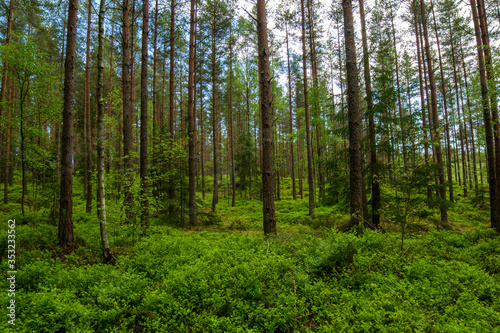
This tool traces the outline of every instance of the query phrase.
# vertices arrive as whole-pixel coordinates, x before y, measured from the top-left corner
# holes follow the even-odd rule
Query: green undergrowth
[[[399,248],[400,237],[397,233],[383,233],[367,230],[360,236],[329,229],[291,223],[279,225],[278,236],[266,239],[261,234],[236,231],[229,232],[187,231],[167,226],[152,226],[147,235],[137,238],[133,245],[119,243],[114,248],[117,259],[117,265],[103,265],[99,260],[98,228],[95,218],[80,218],[76,220],[79,248],[71,254],[58,254],[56,244],[57,227],[39,222],[18,225],[16,231],[19,250],[16,299],[17,311],[16,327],[19,332],[341,332],[496,332],[500,327],[500,240],[489,228],[481,227],[461,233],[433,228],[428,232],[406,239],[404,251]],[[1,293],[1,304],[5,309],[8,301],[6,293]],[[3,250],[6,244],[5,230],[0,237]],[[2,332],[9,329],[5,319],[0,324]],[[8,265],[3,259],[1,270],[5,274]],[[2,278],[2,289],[7,290],[6,280]]]
[[[262,203],[256,200],[237,199],[233,208],[225,196],[221,198],[215,212],[210,211],[211,195],[199,200],[199,227],[184,227],[160,215],[151,217],[151,226],[146,232],[137,224],[123,224],[123,209],[111,200],[107,203],[108,233],[116,265],[101,264],[99,224],[94,212],[86,215],[81,194],[77,192],[73,214],[77,248],[71,253],[63,252],[57,244],[57,222],[49,205],[36,212],[28,209],[23,218],[16,201],[0,208],[2,226],[0,230],[1,282],[0,304],[5,310],[9,303],[7,278],[7,219],[16,219],[16,330],[4,320],[0,321],[0,332],[37,332],[500,332],[500,239],[488,226],[488,212],[472,198],[457,197],[449,212],[449,225],[440,225],[437,210],[424,209],[407,221],[403,238],[401,225],[382,216],[382,231],[363,230],[357,234],[337,231],[350,218],[337,207],[318,204],[313,216],[308,216],[308,198],[294,201],[287,197],[275,202],[278,236],[267,238],[262,235]]]

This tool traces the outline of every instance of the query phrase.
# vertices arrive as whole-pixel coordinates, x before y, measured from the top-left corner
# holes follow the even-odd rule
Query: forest
[[[113,0],[0,0],[0,183],[4,193],[0,204],[1,304],[4,310],[0,331],[13,332],[500,332],[500,127],[498,105],[500,70],[500,1],[494,0]]]

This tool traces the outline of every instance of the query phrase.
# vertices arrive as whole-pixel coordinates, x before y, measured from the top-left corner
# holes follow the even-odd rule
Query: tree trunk
[[[114,32],[114,24],[112,24],[111,40],[110,55],[109,65],[110,64],[109,78],[108,85],[109,83],[108,91],[109,99],[108,97],[107,112],[108,116],[111,120],[111,110],[112,105],[111,96],[112,89],[113,67],[113,60],[114,38],[113,39]],[[107,153],[106,162],[106,173],[110,173],[111,163],[111,147],[109,147],[106,152]],[[111,143],[111,125],[108,123],[106,137],[109,143]],[[118,140],[119,142],[119,135]]]
[[[423,33],[425,44],[425,53],[426,51],[429,78],[431,95],[432,116],[433,120],[432,122],[433,128],[432,130],[434,134],[432,139],[435,144],[434,146],[437,163],[441,165],[443,163],[440,138],[439,125],[436,90],[431,56],[426,21],[424,0],[421,0],[421,9]],[[446,200],[446,190],[444,186],[445,182],[444,171],[442,167],[440,167],[439,172],[440,195],[442,200]],[[441,221],[443,223],[448,223],[446,203],[442,202],[440,203]]]
[[[476,39],[480,79],[482,103],[485,132],[485,138],[487,158],[488,180],[490,193],[491,225],[497,232],[500,232],[500,225],[499,206],[497,194],[495,163],[494,143],[490,110],[488,90],[485,65],[483,50],[480,46],[483,45],[481,35],[480,25],[478,15],[478,11],[475,0],[471,0],[471,7],[474,25]]]
[[[458,115],[459,131],[459,136],[461,148],[462,169],[463,175],[464,197],[468,197],[467,180],[467,167],[465,150],[469,150],[464,148],[469,145],[467,143],[467,129],[465,119],[462,121],[459,89],[458,88],[458,83],[457,70],[455,56],[454,40],[452,30],[451,23],[450,21],[448,26],[450,35],[451,53],[452,63],[453,69],[454,83],[456,98],[456,103]]]
[[[233,58],[232,39],[232,24],[230,21],[230,44],[229,48],[230,54],[229,58],[230,66],[229,74],[230,78],[229,86],[230,92],[229,91],[230,97],[229,105],[230,111],[230,117],[228,127],[229,125],[229,137],[230,143],[229,141],[230,151],[230,164],[232,195],[231,206],[233,207],[235,206],[236,192],[235,172],[234,157],[234,148],[233,125],[233,61],[232,56]]]
[[[58,230],[58,235],[59,245],[66,247],[72,247],[74,240],[72,213],[72,187],[73,155],[73,138],[74,98],[75,90],[74,85],[75,67],[76,37],[78,2],[77,0],[69,0],[68,10],[67,43],[66,50],[65,71],[64,88],[63,111],[63,119],[61,163],[61,181],[60,204],[60,216]]]
[[[346,56],[348,103],[349,128],[350,180],[350,188],[351,226],[357,226],[362,220],[363,214],[362,191],[363,193],[362,182],[361,129],[361,114],[356,59],[356,48],[354,36],[354,32],[352,8],[352,0],[343,0],[342,2],[344,17],[344,25]]]
[[[360,13],[362,34],[363,54],[364,75],[365,83],[368,120],[368,134],[370,145],[370,158],[371,180],[372,196],[371,200],[372,212],[372,223],[373,227],[378,228],[380,224],[380,214],[379,214],[381,195],[380,190],[376,143],[373,104],[372,86],[371,81],[368,48],[365,20],[364,5],[364,0],[359,0]]]
[[[296,200],[296,187],[295,176],[294,153],[294,147],[293,142],[294,140],[292,136],[293,132],[293,122],[292,97],[291,74],[290,59],[289,54],[288,31],[288,23],[286,20],[285,25],[286,40],[287,60],[288,75],[289,109],[289,113],[290,117],[289,119],[290,133],[289,131],[290,137],[290,142],[291,164],[292,191],[293,200]]]
[[[124,203],[127,223],[132,222],[134,218],[133,209],[133,194],[131,189],[133,181],[133,160],[131,155],[133,151],[132,115],[131,94],[131,58],[130,53],[131,49],[130,38],[130,5],[129,0],[123,0],[123,7],[122,48],[123,53],[122,68],[122,82],[123,104],[123,138],[124,144],[123,149],[124,171],[125,176],[124,193]]]
[[[143,16],[142,39],[141,62],[141,103],[140,126],[140,166],[141,188],[141,206],[142,210],[141,217],[141,226],[148,228],[149,226],[149,196],[148,189],[149,185],[148,180],[148,44],[149,22],[149,0],[143,0]]]
[[[471,136],[471,141],[473,172],[475,192],[479,191],[478,190],[478,185],[477,168],[476,157],[475,140],[473,122],[471,113],[468,118],[469,124]],[[471,106],[469,94],[467,75],[465,60],[462,43],[460,42],[461,59],[464,76],[464,81],[466,93],[466,97],[467,105],[468,110],[471,110]]]
[[[189,158],[189,221],[191,226],[198,226],[197,217],[196,194],[196,186],[195,182],[196,178],[196,136],[195,129],[196,125],[195,102],[195,87],[194,76],[196,61],[196,19],[196,0],[191,0],[190,27],[189,54],[189,66],[188,89],[188,136]]]
[[[205,199],[205,168],[204,163],[205,159],[204,158],[206,149],[205,144],[204,121],[203,98],[203,87],[201,77],[200,78],[200,132],[201,148],[200,152],[201,164],[202,188],[202,197],[204,201]]]
[[[262,120],[261,126],[262,136],[262,154],[263,158],[262,163],[262,183],[263,205],[263,227],[265,235],[276,234],[275,206],[274,205],[274,184],[273,161],[273,130],[272,107],[271,77],[270,74],[269,55],[267,31],[267,24],[265,0],[257,0],[257,23],[258,45],[258,59],[261,71],[259,73],[262,90],[261,108]]]
[[[8,65],[5,61],[3,64],[2,78],[0,90],[0,120],[3,120],[6,108],[4,103],[7,83],[7,73]],[[12,24],[13,10],[14,0],[10,0],[7,21],[7,29],[6,34],[5,45],[9,45],[10,41]],[[0,131],[0,141],[4,137],[4,133]]]
[[[104,149],[104,117],[103,80],[104,82],[103,74],[104,70],[103,57],[104,31],[105,0],[101,0],[99,9],[98,34],[98,52],[97,56],[98,60],[97,87],[97,95],[96,97],[98,102],[97,115],[97,192],[97,213],[100,224],[100,229],[102,252],[104,262],[109,262],[112,258],[107,232],[105,198],[104,171],[105,164]]]
[[[447,146],[447,164],[446,162],[448,176],[449,188],[450,201],[454,203],[453,186],[452,169],[451,152],[451,148],[450,131],[449,126],[447,100],[445,83],[441,52],[438,31],[435,17],[434,12],[434,7],[431,2],[434,25],[434,28],[436,36],[436,41],[438,52],[438,58],[440,70],[441,82],[441,89],[443,96],[443,103],[445,122],[445,126]]]
[[[310,128],[309,103],[308,87],[307,74],[307,65],[306,61],[307,55],[305,39],[305,17],[304,0],[301,0],[302,28],[302,55],[303,69],[304,91],[304,100],[306,135],[307,154],[308,164],[308,175],[309,197],[309,214],[311,217],[314,213],[315,207],[315,199],[314,176],[314,169],[312,152],[312,148]]]
[[[484,46],[482,49],[484,53],[485,66],[488,83],[490,86],[490,97],[491,115],[493,126],[495,163],[495,171],[497,203],[497,210],[496,215],[498,219],[495,226],[491,225],[500,233],[500,152],[500,127],[498,114],[497,97],[495,82],[495,76],[491,56],[491,52],[484,2],[484,0],[477,0],[477,4],[482,41]]]
[[[157,135],[158,118],[157,95],[156,85],[157,83],[157,43],[158,21],[158,0],[156,0],[155,3],[154,35],[153,56],[153,80],[152,97],[153,119],[153,138]]]
[[[86,213],[91,214],[92,198],[92,166],[91,157],[92,159],[91,134],[90,97],[90,42],[91,20],[92,1],[88,0],[88,14],[87,29],[86,52],[85,79],[84,106],[85,117],[84,124],[85,169],[85,181],[86,207]]]
[[[406,140],[406,131],[404,123],[404,118],[401,99],[401,91],[399,75],[399,65],[397,49],[396,36],[394,24],[394,15],[392,9],[391,5],[391,26],[393,41],[394,52],[396,79],[396,86],[398,98],[398,103],[399,119],[402,138],[403,158],[404,169],[408,167],[407,163]]]
[[[217,163],[218,156],[217,153],[217,118],[216,95],[216,49],[215,38],[216,40],[215,31],[216,18],[215,11],[215,6],[214,10],[212,26],[212,66],[212,103],[213,137],[213,178],[214,184],[212,206],[212,211],[215,212],[216,206],[218,202],[218,183],[217,174],[218,176]]]
[[[313,117],[316,119],[320,119],[319,92],[316,52],[315,39],[314,24],[312,18],[312,7],[311,0],[307,0],[309,35],[310,54],[311,70],[313,86]],[[318,187],[319,193],[318,195],[319,199],[324,198],[325,193],[324,184],[324,177],[322,165],[322,157],[321,132],[322,132],[320,123],[316,123],[315,127],[317,153]]]
[[[175,139],[174,138],[174,84],[175,80],[174,61],[175,36],[175,0],[171,0],[171,10],[170,33],[170,74],[169,91],[170,95],[169,112],[169,131],[171,136],[171,140]]]

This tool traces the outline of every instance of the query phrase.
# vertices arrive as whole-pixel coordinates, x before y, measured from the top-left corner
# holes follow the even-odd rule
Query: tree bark
[[[354,36],[354,32],[352,8],[352,0],[343,0],[342,2],[344,17],[344,27],[346,55],[347,82],[348,102],[349,132],[350,191],[351,226],[357,226],[362,220],[363,214],[362,191],[363,193],[362,182],[361,129],[361,116],[359,90],[357,74],[356,55],[356,48]]]
[[[421,10],[423,33],[425,44],[425,50],[427,58],[427,63],[429,78],[431,95],[432,121],[433,126],[432,131],[434,134],[432,139],[435,144],[434,145],[436,159],[438,164],[442,165],[443,161],[442,156],[438,114],[436,90],[430,50],[425,13],[425,7],[424,0],[421,0]],[[441,220],[442,223],[448,223],[447,210],[445,203],[446,197],[446,190],[444,186],[445,182],[444,171],[442,167],[439,168],[439,182],[440,186],[439,190],[442,201],[440,204]]]
[[[484,0],[477,0],[477,4],[479,19],[479,23],[481,31],[481,36],[484,47],[482,49],[484,53],[484,59],[487,79],[490,86],[489,92],[491,111],[491,115],[493,126],[495,163],[495,171],[497,203],[497,210],[496,215],[498,219],[495,226],[492,226],[500,233],[500,163],[500,127],[498,114],[497,95],[495,84],[495,76],[492,61],[490,43],[484,3]]]
[[[64,88],[63,111],[63,120],[61,162],[61,181],[60,204],[60,214],[58,230],[58,235],[59,245],[70,248],[73,245],[74,237],[72,215],[72,182],[73,160],[73,137],[74,99],[75,90],[74,86],[76,43],[76,37],[78,2],[77,0],[70,0],[68,8],[67,43],[66,50],[65,71]]]
[[[262,154],[263,158],[262,162],[263,166],[262,171],[263,217],[263,227],[265,235],[276,234],[275,205],[274,207],[274,183],[273,160],[273,129],[272,106],[271,78],[270,74],[269,55],[267,29],[267,22],[265,0],[257,0],[257,23],[258,45],[258,58],[261,70],[259,73],[262,90],[261,108],[262,112],[262,121],[261,125],[262,137]]]
[[[103,84],[104,79],[103,75],[104,71],[103,57],[104,29],[105,0],[100,1],[98,24],[98,52],[97,57],[98,63],[97,86],[97,99],[98,103],[97,114],[97,189],[97,213],[100,224],[100,229],[102,252],[104,262],[110,262],[112,257],[107,232],[106,217],[105,194],[104,173],[105,169],[104,144],[104,104],[103,93],[104,89]]]
[[[122,82],[123,104],[123,140],[124,142],[123,153],[125,181],[124,190],[124,203],[127,223],[131,222],[134,218],[133,209],[133,194],[131,190],[134,176],[133,175],[133,159],[131,155],[133,151],[132,115],[131,94],[131,58],[130,53],[131,49],[130,40],[130,4],[129,0],[123,0],[123,7],[122,48],[123,53],[122,68]]]
[[[140,166],[141,188],[141,206],[142,210],[141,217],[141,226],[148,228],[149,226],[149,196],[148,189],[149,185],[148,178],[148,45],[149,23],[149,0],[143,0],[143,15],[142,38],[141,63],[141,102],[140,125]]]
[[[482,102],[486,149],[487,157],[488,179],[490,194],[490,203],[491,225],[497,232],[500,232],[500,222],[498,196],[496,182],[495,161],[494,142],[491,117],[487,82],[485,64],[483,52],[481,45],[483,45],[478,14],[478,11],[475,0],[471,0],[471,5],[477,48],[479,70]]]
[[[189,160],[189,224],[193,226],[198,226],[197,217],[196,194],[196,151],[196,135],[195,131],[196,127],[195,100],[195,87],[194,76],[196,61],[196,19],[196,0],[191,0],[190,27],[189,54],[189,65],[188,88],[188,138]]]
[[[364,0],[359,0],[362,35],[363,57],[364,73],[366,96],[368,120],[368,134],[370,145],[370,160],[371,178],[372,196],[371,200],[372,216],[372,223],[373,227],[378,228],[380,224],[380,215],[379,213],[381,196],[380,189],[378,166],[376,141],[375,138],[375,126],[374,121],[373,100],[368,48],[364,8]]]
[[[170,33],[170,48],[169,52],[170,58],[170,75],[169,90],[170,96],[169,94],[170,99],[169,108],[169,131],[171,135],[171,140],[175,139],[174,138],[174,85],[175,81],[174,60],[175,36],[175,0],[171,0],[171,10]]]
[[[289,130],[290,138],[290,142],[291,164],[292,191],[293,200],[296,200],[296,188],[295,175],[294,152],[294,147],[292,133],[293,135],[293,124],[292,95],[291,76],[291,72],[289,50],[288,25],[288,21],[285,21],[286,46],[287,54],[288,81],[289,99],[289,116],[290,116],[289,120],[290,132]],[[287,20],[287,18],[284,19]]]
[[[447,100],[445,83],[441,52],[439,37],[435,16],[434,11],[434,7],[432,3],[431,4],[432,12],[434,24],[434,28],[436,36],[436,41],[438,52],[438,58],[440,70],[441,82],[441,90],[443,97],[443,103],[445,122],[445,126],[447,147],[447,164],[446,162],[449,187],[450,202],[454,202],[453,185],[452,171],[451,150],[450,130],[449,128],[448,111]]]
[[[158,22],[158,0],[156,0],[155,3],[154,35],[153,54],[153,83],[152,94],[153,122],[153,138],[157,135],[158,118],[157,95],[157,44]]]
[[[92,164],[91,159],[92,157],[91,136],[90,89],[90,42],[91,20],[92,1],[88,0],[88,14],[87,29],[86,52],[85,79],[84,108],[85,115],[84,119],[85,163],[85,182],[86,206],[86,213],[91,214],[92,198]]]
[[[307,78],[307,65],[306,61],[307,55],[305,39],[305,15],[304,0],[301,0],[302,28],[302,55],[303,69],[304,91],[304,100],[306,135],[307,156],[308,164],[308,176],[309,198],[309,215],[313,216],[315,208],[315,199],[314,176],[314,169],[312,152],[312,148],[310,128],[309,103],[308,83]]]
[[[212,204],[212,211],[215,212],[218,201],[218,182],[217,175],[218,177],[217,162],[218,157],[217,154],[217,118],[216,95],[216,35],[215,37],[216,31],[216,7],[214,6],[213,20],[212,25],[212,66],[212,103],[213,137],[213,178],[214,184]]]

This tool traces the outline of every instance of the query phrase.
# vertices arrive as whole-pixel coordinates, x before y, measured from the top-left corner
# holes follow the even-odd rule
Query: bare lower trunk
[[[436,159],[438,164],[442,165],[443,161],[442,156],[438,114],[436,90],[430,50],[425,14],[425,5],[423,0],[421,0],[421,9],[423,33],[425,44],[425,50],[427,58],[427,64],[429,77],[431,96],[432,118],[432,131],[434,134],[432,139],[435,144],[434,146]],[[439,173],[439,181],[440,187],[439,191],[442,201],[446,200],[446,190],[444,186],[445,182],[444,171],[440,166]],[[440,203],[441,221],[443,223],[448,223],[446,203],[442,202]]]
[[[352,8],[352,0],[342,0],[344,16],[345,45],[346,51],[347,86],[348,94],[349,133],[350,190],[351,226],[358,225],[362,220],[363,212],[362,191],[363,193],[362,182],[361,129],[361,115],[359,95],[359,90],[357,74],[356,55]]]
[[[195,108],[195,84],[194,76],[196,61],[196,0],[191,0],[190,30],[189,51],[189,65],[188,88],[188,136],[189,158],[189,221],[190,225],[195,226],[198,224],[197,219],[196,194],[196,186],[195,182],[196,174],[196,136],[195,129],[196,125]]]
[[[369,58],[365,23],[364,4],[364,0],[359,0],[362,33],[363,53],[364,74],[365,82],[366,95],[368,119],[368,134],[370,145],[370,160],[371,178],[372,196],[371,200],[372,208],[372,223],[373,227],[378,227],[380,223],[380,216],[379,212],[380,206],[380,190],[378,166],[376,142],[375,139],[375,129],[373,109],[373,102]]]
[[[149,21],[149,0],[143,0],[143,16],[142,39],[141,62],[141,102],[140,125],[140,167],[141,189],[141,206],[142,210],[141,215],[141,226],[148,228],[149,226],[149,204],[148,189],[149,185],[148,178],[148,43]]]
[[[267,235],[276,234],[276,222],[275,217],[274,194],[273,152],[273,130],[272,107],[271,76],[270,77],[269,54],[267,32],[267,20],[266,15],[265,0],[257,0],[257,24],[259,60],[261,71],[259,72],[262,89],[262,97],[261,101],[262,119],[261,127],[262,135],[262,154],[263,158],[262,163],[262,183],[263,205],[263,221],[264,233]]]
[[[62,149],[61,156],[61,181],[60,204],[60,216],[58,230],[58,235],[59,245],[66,247],[72,247],[74,240],[72,213],[72,187],[73,155],[73,140],[74,96],[75,92],[74,85],[76,44],[76,33],[78,4],[78,0],[70,0],[68,10],[67,43],[66,51],[65,70],[64,88],[63,111]]]
[[[307,156],[308,164],[308,175],[309,197],[309,215],[313,215],[315,208],[315,199],[314,176],[314,169],[312,153],[312,148],[310,128],[309,103],[308,85],[307,76],[307,67],[306,58],[307,56],[305,40],[305,17],[304,0],[301,0],[302,26],[302,50],[304,90],[304,100],[306,135]]]
[[[479,47],[483,44],[482,42],[479,18],[475,0],[471,0],[471,7],[474,24],[477,48],[480,79],[483,114],[485,132],[485,138],[487,158],[488,176],[488,180],[490,193],[491,221],[491,227],[495,229],[497,232],[500,231],[500,225],[499,206],[497,194],[495,163],[494,141],[492,127],[488,90],[484,57],[483,53],[483,49]]]
[[[104,262],[109,262],[112,258],[107,232],[106,217],[105,195],[104,174],[105,161],[104,152],[104,117],[103,80],[104,82],[103,74],[104,70],[103,57],[104,31],[105,0],[101,0],[99,10],[98,33],[98,52],[97,57],[98,59],[97,91],[97,96],[96,96],[98,104],[97,111],[97,213],[100,224],[100,229],[102,252]]]
[[[124,0],[123,5],[123,12],[122,51],[123,49],[122,74],[123,112],[123,139],[124,143],[123,148],[124,172],[125,176],[124,195],[125,195],[124,202],[127,223],[131,222],[134,218],[133,207],[133,194],[131,189],[133,180],[133,159],[131,155],[133,152],[132,114],[131,95],[131,58],[130,53],[131,49],[130,40],[130,5],[129,0]]]

